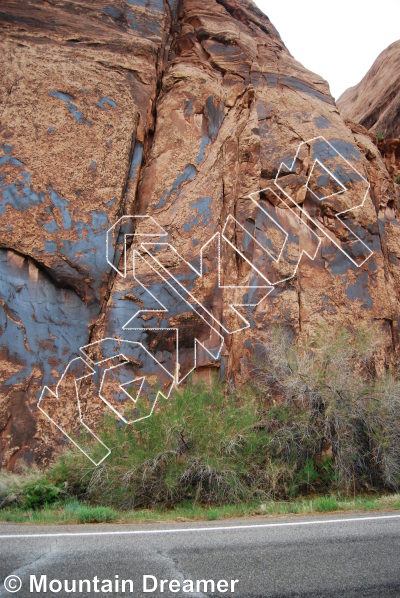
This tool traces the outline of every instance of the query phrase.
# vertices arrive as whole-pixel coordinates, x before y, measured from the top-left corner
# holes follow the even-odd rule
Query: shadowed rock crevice
[[[146,110],[142,109],[138,116],[138,122],[132,133],[132,138],[122,190],[121,199],[118,206],[117,219],[129,214],[140,214],[141,180],[142,171],[145,166],[150,153],[157,121],[157,104],[162,92],[162,82],[165,71],[168,65],[168,53],[174,38],[174,31],[177,21],[167,0],[163,0],[166,15],[161,44],[156,53],[155,68],[155,80],[151,83],[152,90]],[[135,230],[135,221],[133,220],[130,227],[130,236],[125,240],[117,237],[115,247],[113,263],[117,268],[121,268],[124,257],[121,253],[121,244],[125,243],[127,251],[131,247]],[[101,312],[103,312],[112,292],[116,271],[111,268],[109,276],[107,288],[102,301]],[[96,332],[95,328],[98,324],[94,323],[89,336],[88,342],[92,342]],[[179,0],[176,3],[176,13],[179,14]],[[146,119],[142,124],[143,114],[147,115]]]

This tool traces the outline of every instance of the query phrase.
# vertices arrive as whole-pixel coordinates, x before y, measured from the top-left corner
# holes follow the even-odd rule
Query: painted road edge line
[[[278,522],[262,524],[251,524],[224,526],[212,526],[188,528],[172,528],[152,530],[131,530],[109,531],[77,532],[43,533],[21,534],[0,534],[0,539],[31,538],[70,537],[110,536],[123,535],[145,535],[168,534],[193,532],[228,531],[233,530],[238,531],[243,530],[301,526],[325,524],[346,523],[364,521],[370,521],[396,519],[400,519],[400,513],[393,515],[369,516],[347,518],[325,519],[305,521]]]

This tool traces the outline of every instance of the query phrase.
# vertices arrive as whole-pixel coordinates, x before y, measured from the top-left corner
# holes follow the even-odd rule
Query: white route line
[[[227,242],[250,266],[268,284],[243,286],[231,285],[221,285],[221,279],[220,275],[221,267],[221,257],[220,244],[221,234],[217,232],[203,245],[200,251],[200,269],[198,270],[191,264],[169,243],[156,243],[160,245],[167,247],[172,251],[196,273],[199,278],[203,277],[203,255],[205,247],[214,240],[217,240],[218,260],[217,258],[218,284],[219,289],[247,289],[258,288],[267,290],[265,294],[256,304],[247,303],[245,304],[230,304],[229,306],[244,323],[242,327],[234,330],[230,330],[210,311],[200,302],[198,298],[189,291],[157,258],[148,248],[151,243],[141,243],[141,247],[146,253],[158,266],[165,276],[162,276],[160,272],[156,273],[185,301],[186,301],[193,311],[197,313],[207,324],[211,328],[217,332],[215,326],[220,327],[227,336],[251,327],[249,321],[240,314],[236,307],[255,307],[260,303],[272,292],[273,288],[270,284],[267,279],[249,259],[222,234],[223,240]],[[173,280],[182,290],[184,294],[187,294],[196,305],[190,304],[173,285],[168,281]],[[203,310],[214,323],[208,322],[196,309]],[[252,237],[257,244],[258,241]]]
[[[174,385],[175,379],[173,375],[164,367],[162,363],[155,358],[141,342],[111,337],[106,337],[99,340],[80,347],[80,350],[89,362],[96,366],[111,360],[116,357],[122,357],[125,361],[106,369],[103,374],[100,386],[99,396],[116,414],[123,421],[130,424],[141,421],[151,416],[160,396],[165,399],[169,399],[171,393]],[[101,345],[106,341],[111,341],[116,344],[128,345],[141,348],[167,375],[171,379],[167,395],[159,389],[157,392],[149,414],[133,420],[127,421],[123,415],[119,413],[117,409],[112,406],[101,394],[106,372],[116,367],[122,367],[130,362],[122,352],[115,353],[111,356],[96,362],[91,357],[87,350],[90,347]],[[129,382],[122,383],[119,387],[134,403],[137,403],[140,391],[144,385],[145,377],[139,376]],[[139,379],[143,379],[139,392],[135,399],[122,387]],[[85,378],[92,377],[96,371],[85,376]]]
[[[95,466],[99,465],[110,455],[111,450],[94,432],[85,422],[83,418],[80,401],[78,384],[81,380],[88,379],[94,376],[96,372],[93,366],[98,366],[112,360],[114,357],[122,357],[125,361],[108,368],[103,373],[99,394],[100,399],[125,423],[134,423],[146,419],[151,416],[160,396],[165,399],[169,398],[173,388],[175,380],[174,376],[152,355],[142,343],[136,341],[132,341],[110,337],[106,337],[99,340],[80,347],[80,351],[84,355],[85,359],[81,357],[76,357],[69,362],[57,384],[55,393],[47,386],[43,387],[37,406],[40,410]],[[124,344],[139,347],[170,377],[170,383],[167,395],[158,389],[149,414],[128,422],[124,416],[110,403],[101,395],[106,372],[114,368],[126,365],[130,362],[122,352],[114,354],[98,361],[94,361],[87,352],[87,348],[104,344],[107,341],[111,341],[117,345]],[[50,395],[58,401],[60,400],[59,388],[70,367],[75,362],[81,362],[84,368],[91,371],[87,374],[83,375],[74,378],[75,397],[79,415],[80,422],[98,443],[105,449],[105,453],[100,460],[95,461],[45,410],[41,404]],[[144,377],[138,393],[135,399],[122,387],[143,377],[136,377],[135,379],[124,383],[117,387],[136,404],[144,382]]]
[[[151,309],[138,309],[132,317],[122,326],[122,330],[142,332],[170,330],[175,331],[176,355],[173,375],[140,342],[123,339],[112,339],[104,338],[79,348],[81,352],[91,365],[80,357],[70,360],[57,384],[55,393],[45,385],[37,405],[44,415],[97,466],[110,454],[110,450],[83,421],[77,384],[80,380],[94,376],[95,368],[111,358],[108,357],[96,363],[85,351],[88,347],[112,340],[139,346],[152,359],[173,379],[167,396],[159,390],[153,405],[150,414],[139,419],[150,417],[160,395],[168,399],[174,384],[180,384],[197,366],[197,349],[199,345],[214,359],[218,359],[222,350],[224,338],[220,331],[227,335],[233,334],[250,327],[250,322],[238,311],[238,307],[255,307],[261,304],[277,285],[294,277],[304,254],[314,261],[323,239],[309,226],[310,222],[326,237],[358,268],[367,261],[373,252],[351,229],[340,217],[344,214],[363,206],[371,185],[338,150],[321,135],[299,144],[291,165],[281,163],[273,184],[280,192],[279,196],[272,188],[266,187],[289,209],[301,226],[305,226],[314,242],[313,251],[301,250],[291,275],[274,282],[269,280],[226,235],[227,226],[233,221],[234,225],[241,228],[244,234],[249,236],[256,245],[276,263],[280,261],[289,238],[289,233],[262,206],[255,198],[257,192],[251,193],[248,197],[256,208],[278,228],[285,237],[278,255],[275,255],[254,236],[232,215],[228,215],[221,232],[216,232],[200,248],[200,266],[198,270],[189,262],[169,242],[160,242],[160,238],[168,237],[168,232],[150,215],[124,215],[106,231],[106,258],[109,265],[123,278],[127,278],[127,237],[145,237],[148,241],[139,241],[139,245],[145,256],[134,250],[132,254],[133,280],[148,293],[159,307]],[[363,261],[358,264],[340,245],[331,234],[285,191],[278,180],[283,170],[295,173],[295,168],[302,146],[311,146],[314,141],[322,141],[333,151],[334,157],[338,155],[357,176],[365,186],[365,192],[360,203],[336,214],[335,217],[365,249]],[[180,377],[179,346],[179,328],[161,328],[131,327],[130,325],[140,313],[168,313],[168,308],[136,277],[136,261],[140,257],[149,268],[200,317],[219,338],[219,344],[213,352],[199,338],[194,337],[194,367],[185,375]],[[208,246],[215,241],[217,246],[217,277],[219,289],[265,289],[265,293],[257,303],[230,303],[229,307],[244,324],[235,330],[229,329],[161,263],[150,249],[154,244],[167,247],[199,277],[203,276],[203,259]],[[75,379],[75,392],[80,422],[104,448],[107,452],[97,464],[46,412],[41,404],[46,392],[59,401],[59,386],[72,363],[80,359],[91,372]],[[243,258],[252,270],[257,273],[265,284],[245,285],[225,285],[221,283],[221,239]],[[305,185],[317,200],[321,201],[348,191],[347,187],[317,157],[313,163]],[[317,164],[339,185],[340,190],[325,196],[318,196],[309,184]],[[123,272],[112,263],[118,250],[113,245],[123,233]],[[131,423],[108,401],[101,394],[107,371],[125,364],[119,364],[103,372],[99,395],[101,400],[119,417],[126,423]],[[145,223],[148,228],[138,232],[132,225],[131,232],[125,232],[123,228],[125,223],[133,223],[133,221]],[[138,379],[119,385],[119,389],[135,403],[138,399],[145,377],[135,399],[123,387]],[[305,220],[301,219],[301,214],[305,215]],[[299,209],[299,215],[293,208]],[[118,354],[125,359],[123,353]]]
[[[359,267],[374,253],[368,247],[339,216],[358,208],[362,207],[366,199],[370,186],[368,182],[336,148],[321,135],[305,142],[300,143],[290,166],[282,162],[275,178],[274,184],[279,191],[312,222],[325,237],[329,238],[340,251],[354,264]],[[313,220],[306,210],[299,205],[278,183],[279,176],[284,168],[292,173],[302,147],[307,144],[311,144],[315,141],[323,141],[332,149],[335,155],[340,157],[366,185],[365,193],[361,202],[335,215],[336,218],[369,253],[359,265],[321,225]],[[275,286],[294,277],[304,254],[308,256],[311,260],[315,259],[322,240],[311,228],[307,222],[302,220],[299,216],[285,200],[270,189],[298,220],[299,224],[306,227],[311,235],[317,238],[313,253],[302,250],[291,275],[272,283],[267,276],[261,272],[225,234],[228,224],[231,220],[248,235],[260,249],[278,264],[289,238],[289,234],[256,200],[253,193],[248,196],[254,205],[284,234],[285,238],[278,256],[275,256],[265,247],[232,215],[228,215],[221,233],[215,233],[200,249],[200,262],[198,270],[179,253],[174,246],[167,242],[157,242],[158,246],[167,247],[200,278],[203,276],[203,260],[205,251],[208,245],[216,239],[218,254],[217,262],[218,282],[218,288],[223,289],[260,288],[266,290],[265,295],[256,303],[246,303],[232,304],[228,305],[242,321],[244,325],[234,330],[228,330],[219,319],[206,308],[160,261],[150,249],[154,242],[140,242],[140,247],[156,264],[160,271],[156,272],[171,288],[172,286],[165,277],[166,275],[191,298],[199,308],[207,314],[215,323],[205,321],[212,328],[219,326],[225,334],[233,334],[244,330],[250,327],[250,322],[235,308],[240,307],[256,307],[270,294]],[[221,284],[221,238],[226,243],[262,278],[265,284],[241,286]],[[349,189],[317,158],[312,165],[306,184],[309,191],[320,201],[343,193]],[[318,197],[310,186],[311,177],[317,164],[342,188],[338,191],[323,197]],[[165,229],[152,218],[153,222],[158,228],[158,233],[143,236],[166,236]],[[139,253],[133,251],[133,265],[134,279],[143,287],[135,275],[135,264],[136,254],[146,261]],[[125,234],[123,252],[125,257],[124,276],[126,276],[126,236]],[[129,323],[137,316],[137,312],[123,327],[127,331]],[[188,303],[192,310],[198,313],[194,306]],[[140,310],[152,312],[156,310]],[[131,216],[132,220],[137,217]]]
[[[128,420],[118,411],[114,405],[103,396],[103,389],[105,380],[109,372],[117,368],[120,368],[129,365],[129,360],[121,352],[120,356],[126,360],[124,361],[105,369],[103,373],[99,391],[99,396],[104,402],[124,423],[129,424],[139,421],[147,416],[133,420]],[[119,384],[118,388],[136,405],[138,403],[145,380],[145,376],[138,376],[126,382]],[[140,382],[140,386],[136,394],[134,398],[124,387],[135,382]],[[152,413],[157,397],[156,397],[153,404]]]
[[[322,242],[323,238],[318,236],[308,224],[307,221],[301,219],[292,207],[286,201],[287,196],[285,193],[285,199],[269,186],[256,192],[251,193],[248,197],[259,210],[271,220],[276,223],[276,221],[264,210],[262,206],[253,196],[269,190],[291,213],[298,221],[299,225],[306,228],[312,239],[313,237],[316,243],[313,254],[305,249],[300,250],[297,262],[294,267],[292,274],[284,278],[282,278],[274,282],[272,281],[268,282],[274,287],[295,277],[303,255],[306,255],[312,262],[316,257]],[[268,253],[277,264],[280,260],[289,237],[289,235],[285,230],[286,238],[282,246],[279,256],[275,258],[272,254],[257,241],[255,242],[263,248],[264,252]],[[233,218],[231,218],[243,228],[245,228]],[[293,204],[297,205],[292,198],[290,198]],[[283,229],[279,224],[279,228]]]
[[[128,237],[142,236],[145,237],[160,237],[169,236],[166,230],[159,224],[155,218],[149,215],[138,215],[132,216],[128,215],[124,215],[107,230],[106,237],[106,259],[108,264],[119,274],[125,279],[127,274],[126,251],[126,242]],[[123,250],[123,259],[124,269],[122,273],[114,264],[110,254],[110,246],[113,247],[112,239],[109,238],[113,234],[114,230],[118,230],[117,238],[124,221],[130,221],[134,219],[139,219],[151,221],[152,224],[155,225],[156,231],[145,233],[136,233],[136,231],[131,233],[124,233]],[[118,229],[115,228],[119,225]]]
[[[218,359],[223,348],[224,338],[221,334],[195,307],[202,308],[209,316],[215,320],[214,316],[208,312],[204,306],[193,297],[196,302],[196,306],[192,305],[187,299],[182,296],[163,273],[168,274],[165,268],[149,253],[150,257],[160,266],[162,273],[158,270],[148,261],[135,250],[132,255],[133,263],[133,276],[135,281],[160,305],[160,309],[139,309],[135,313],[122,327],[123,330],[137,331],[144,332],[160,330],[161,331],[170,330],[174,330],[176,335],[176,346],[175,383],[180,384],[197,366],[197,347],[200,346],[209,354],[212,359]],[[153,313],[157,312],[164,313],[168,313],[168,308],[162,304],[147,287],[140,282],[136,275],[136,260],[137,256],[141,258],[149,268],[153,271],[155,275],[162,279],[164,283],[168,285],[169,289],[173,292],[195,313],[199,316],[220,339],[220,344],[216,349],[216,353],[212,351],[202,342],[196,338],[194,340],[194,366],[182,378],[180,374],[179,349],[179,329],[176,327],[161,327],[157,328],[151,327],[133,327],[128,325],[141,313]],[[171,276],[185,291],[186,289],[175,277]],[[187,290],[187,294],[191,295]]]
[[[105,444],[91,429],[84,421],[82,415],[79,397],[78,382],[86,377],[94,375],[95,371],[81,356],[73,359],[69,362],[57,384],[55,393],[49,387],[45,386],[43,388],[39,399],[37,405],[41,412],[67,437],[95,466],[99,465],[110,455],[111,451]],[[59,391],[59,387],[73,362],[82,362],[84,367],[92,371],[91,373],[74,378],[75,397],[77,404],[80,422],[99,444],[100,443],[106,451],[104,455],[99,461],[95,461],[50,415],[45,411],[41,405],[47,391],[51,395],[58,401],[60,400]]]
[[[363,206],[367,197],[370,188],[370,184],[364,176],[360,174],[352,164],[328,141],[323,136],[319,136],[300,143],[295,156],[290,166],[283,161],[278,170],[274,183],[278,188],[294,205],[308,219],[357,267],[362,266],[371,256],[373,252],[340,217],[343,215]],[[337,156],[340,156],[353,172],[357,174],[366,185],[365,192],[360,203],[347,209],[337,213],[335,217],[366,250],[366,256],[362,262],[358,263],[345,251],[331,234],[329,230],[324,228],[319,222],[311,217],[309,213],[292,198],[278,182],[279,177],[284,169],[290,172],[295,172],[295,166],[302,146],[308,145],[317,140],[322,140],[334,151]],[[306,184],[308,189],[314,196],[317,200],[321,201],[343,193],[349,189],[319,160],[315,159],[313,164]],[[329,174],[342,189],[327,196],[319,197],[311,188],[309,184],[312,174],[317,163]]]
[[[261,524],[251,524],[220,526],[190,527],[192,528],[170,528],[154,530],[132,530],[81,532],[40,533],[26,534],[0,534],[0,539],[33,538],[68,537],[114,536],[115,535],[150,535],[219,531],[236,531],[254,529],[252,530],[262,529],[288,527],[316,525],[359,522],[398,519],[400,518],[400,514],[396,515],[384,515],[370,516],[315,520],[307,521],[276,522]]]

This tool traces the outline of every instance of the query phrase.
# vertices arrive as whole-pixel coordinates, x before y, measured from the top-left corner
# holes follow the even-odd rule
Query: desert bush
[[[83,455],[76,451],[65,455],[49,470],[47,477],[56,485],[66,483],[69,494],[93,502],[116,505],[121,508],[140,508],[158,505],[171,506],[183,501],[192,500],[207,504],[233,503],[250,499],[253,495],[264,491],[259,487],[258,476],[260,467],[256,464],[264,460],[263,449],[267,441],[265,430],[258,428],[259,417],[257,399],[251,395],[230,397],[224,394],[222,386],[216,383],[211,388],[198,384],[189,384],[168,401],[148,419],[131,426],[119,426],[114,419],[106,420],[101,439],[113,449],[110,457],[97,468],[91,465]]]
[[[380,486],[397,491],[400,486],[400,382],[391,373],[387,373],[383,378],[377,380],[365,404],[365,420],[369,442],[369,452],[372,483],[376,486]]]
[[[23,489],[25,505],[36,506],[57,501],[61,487],[68,496],[87,503],[126,509],[135,508],[169,507],[194,502],[209,505],[220,505],[245,501],[292,498],[301,495],[353,494],[357,491],[396,490],[400,489],[400,383],[392,372],[377,378],[372,360],[380,338],[375,331],[322,330],[307,341],[296,342],[278,327],[258,353],[259,357],[250,367],[252,384],[230,394],[217,382],[210,388],[202,384],[189,383],[167,401],[163,400],[151,417],[131,426],[122,425],[112,417],[104,421],[100,439],[112,449],[110,457],[96,468],[76,449],[61,456],[42,478],[38,486]]]
[[[395,490],[400,486],[400,420],[399,383],[391,373],[377,379],[371,360],[380,338],[374,330],[359,329],[353,332],[324,330],[305,342],[296,344],[280,329],[276,329],[269,343],[263,347],[263,356],[255,365],[252,373],[255,386],[268,404],[275,404],[280,417],[271,417],[273,409],[265,415],[267,429],[273,433],[274,462],[284,457],[285,462],[293,463],[292,493],[317,489],[322,485],[348,492],[358,489],[385,488]]]
[[[20,487],[16,494],[16,502],[22,509],[37,509],[60,501],[63,496],[63,491],[55,485],[50,483],[43,479],[38,479],[33,481],[30,481]]]

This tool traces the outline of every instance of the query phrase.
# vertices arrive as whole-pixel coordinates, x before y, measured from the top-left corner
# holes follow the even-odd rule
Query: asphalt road
[[[12,595],[22,597],[35,595],[60,596],[232,596],[253,598],[274,596],[335,597],[373,597],[400,596],[400,513],[380,513],[270,519],[261,518],[220,522],[131,525],[41,526],[0,524],[0,596],[10,596],[3,586],[6,576],[17,575],[22,579],[22,589]],[[169,591],[166,585],[163,591],[143,592],[143,575],[153,575],[158,579],[177,580],[171,589],[176,590],[188,579],[227,580],[228,584],[219,585],[224,592],[203,586],[188,593]],[[88,579],[92,585],[90,594],[85,588],[74,593],[59,588],[58,582],[44,593],[30,593],[30,575],[35,575],[39,584],[41,575],[47,575],[47,581]],[[117,579],[119,584],[123,580],[132,580],[133,591],[115,591]],[[110,593],[100,586],[108,578],[113,585]],[[234,592],[230,592],[230,580],[240,580],[234,584]],[[96,594],[94,576],[98,577]]]

